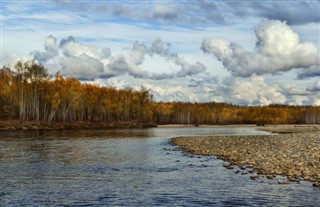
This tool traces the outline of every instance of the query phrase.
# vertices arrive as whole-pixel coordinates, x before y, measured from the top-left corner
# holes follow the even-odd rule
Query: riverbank
[[[159,128],[226,128],[226,127],[230,128],[247,127],[254,127],[257,125],[251,124],[239,124],[221,125],[214,125],[200,124],[202,125],[194,124],[161,124],[163,125],[158,125]]]
[[[304,180],[312,182],[316,186],[320,186],[320,126],[315,125],[311,126],[275,126],[259,127],[259,129],[283,134],[255,136],[223,136],[201,137],[181,137],[173,139],[173,144],[177,145],[183,150],[190,153],[198,155],[213,155],[231,163],[225,167],[233,170],[233,166],[252,166],[258,175],[252,175],[252,179],[256,179],[263,175],[270,179],[275,175],[282,175],[287,176],[288,181],[295,181]]]
[[[320,125],[265,125],[267,126],[259,127],[255,127],[259,130],[265,131],[273,133],[282,134],[298,133],[311,132],[320,131]]]
[[[71,123],[53,122],[52,123],[44,122],[31,121],[21,122],[17,120],[8,120],[4,121],[0,121],[0,131],[13,130],[50,130],[71,129],[75,129],[73,130],[82,129],[105,129],[128,128],[141,128],[156,127],[156,125],[152,123],[146,124],[134,122],[90,122],[92,123],[86,122],[75,122]]]

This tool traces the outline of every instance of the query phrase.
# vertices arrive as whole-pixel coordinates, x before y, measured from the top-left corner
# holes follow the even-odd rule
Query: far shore
[[[270,124],[263,126],[258,126],[254,124],[240,124],[220,125],[208,125],[202,124],[204,125],[186,124],[166,124],[164,125],[157,125],[158,128],[210,128],[229,128],[248,127],[252,127],[258,129],[256,130],[266,131],[268,132],[280,134],[297,133],[307,132],[320,131],[320,125],[318,124],[295,124],[289,125],[291,124],[277,125]]]
[[[25,130],[57,130],[66,129],[70,130],[89,129],[107,129],[130,128],[144,128],[155,127],[156,125],[152,123],[145,123],[147,124],[136,122],[82,122],[71,122],[73,123],[65,122],[67,123],[59,122],[51,122],[53,123],[38,121],[28,121],[22,122],[18,120],[5,120],[0,121],[0,131],[4,131]]]
[[[229,169],[234,169],[234,165],[244,169],[249,166],[255,170],[255,174],[250,175],[253,180],[258,179],[264,176],[270,179],[277,175],[282,175],[287,177],[287,182],[304,180],[312,182],[314,186],[320,186],[320,125],[276,125],[272,126],[258,127],[259,130],[263,130],[275,133],[270,135],[248,136],[212,136],[190,137],[184,137],[174,138],[172,142],[186,152],[197,155],[216,156],[230,163],[231,164],[224,166]],[[235,170],[235,173],[239,173],[239,170]]]
[[[157,125],[157,127],[162,128],[195,128],[215,128],[236,127],[256,127],[256,125],[252,124],[238,124],[222,125],[218,125],[200,124],[201,125],[195,124],[159,124],[161,125]]]
[[[190,124],[163,124],[145,123],[124,121],[114,122],[90,122],[86,121],[70,122],[50,122],[52,123],[41,121],[26,121],[22,122],[18,120],[0,120],[0,131],[15,130],[45,130],[72,129],[76,129],[74,130],[83,129],[106,129],[129,128],[151,128],[153,127],[164,128],[222,128],[253,127],[257,129],[274,133],[286,133],[307,132],[320,130],[320,125],[309,125],[305,124],[301,125],[272,125],[258,126],[254,124],[234,124],[226,125]]]

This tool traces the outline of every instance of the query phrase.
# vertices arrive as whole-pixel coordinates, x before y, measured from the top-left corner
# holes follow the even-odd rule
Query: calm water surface
[[[131,130],[89,130],[67,131],[34,131],[0,132],[0,206],[319,206],[320,200],[320,188],[316,188],[307,182],[284,185],[279,184],[274,180],[251,180],[248,175],[235,174],[233,170],[228,170],[223,167],[224,162],[213,157],[185,155],[169,143],[171,137],[188,135],[212,135],[265,134],[249,128],[153,128],[155,129]]]

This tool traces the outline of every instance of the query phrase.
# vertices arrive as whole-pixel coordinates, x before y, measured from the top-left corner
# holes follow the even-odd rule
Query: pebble
[[[266,178],[269,179],[273,179],[273,176],[271,175],[266,175]]]
[[[320,187],[320,182],[317,182],[313,183],[313,186],[316,187]]]
[[[234,169],[234,167],[233,166],[229,164],[230,165],[225,165],[223,166],[227,169]]]
[[[259,176],[257,175],[253,175],[249,177],[251,178],[249,179],[255,180],[259,178]]]

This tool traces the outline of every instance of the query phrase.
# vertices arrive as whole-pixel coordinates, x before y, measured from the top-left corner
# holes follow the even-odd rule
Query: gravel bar
[[[242,166],[251,166],[256,170],[258,175],[265,175],[269,177],[276,175],[280,175],[287,176],[288,181],[295,181],[304,180],[312,182],[314,186],[320,186],[320,131],[305,132],[301,131],[298,133],[289,131],[290,126],[287,130],[287,134],[248,136],[231,136],[179,137],[172,140],[173,144],[178,145],[180,149],[189,153],[197,155],[212,155],[229,162],[231,164],[225,167],[232,169],[233,165]]]

